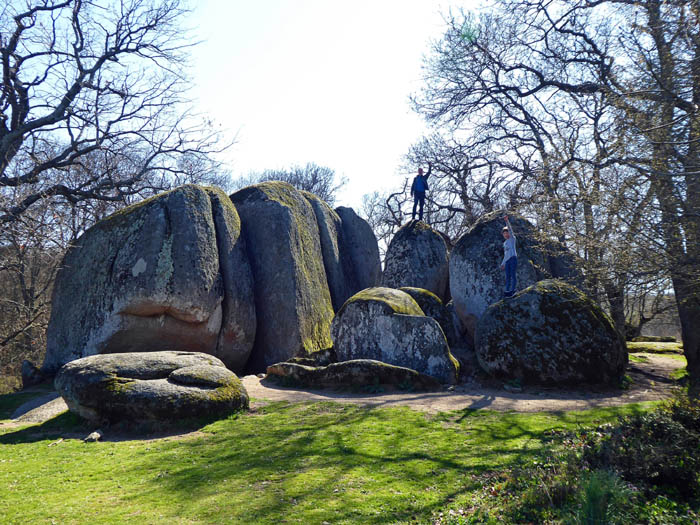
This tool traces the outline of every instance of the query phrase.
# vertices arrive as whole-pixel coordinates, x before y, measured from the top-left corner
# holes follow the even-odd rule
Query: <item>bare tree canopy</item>
[[[287,169],[270,169],[259,172],[254,172],[235,180],[234,184],[236,188],[240,188],[261,182],[276,180],[286,182],[299,189],[313,193],[331,205],[335,204],[336,194],[348,182],[344,176],[337,180],[334,170],[328,167],[318,165],[314,163],[308,163],[304,166],[294,165]]]
[[[448,16],[445,36],[435,44],[426,60],[424,89],[414,99],[415,108],[435,127],[436,135],[417,145],[408,157],[416,164],[431,161],[451,200],[442,207],[464,211],[496,205],[519,208],[537,220],[539,226],[574,247],[588,267],[592,282],[604,289],[612,311],[622,313],[616,324],[624,324],[623,298],[627,290],[671,282],[676,298],[691,381],[700,387],[700,0],[673,2],[657,0],[498,0],[481,17],[464,12]]]
[[[72,203],[92,199],[119,201],[148,187],[158,186],[157,178],[183,172],[175,157],[185,152],[191,157],[205,156],[219,147],[219,136],[187,111],[184,95],[187,85],[182,70],[189,43],[179,23],[185,13],[178,0],[25,0],[7,3],[0,13],[0,58],[2,70],[2,89],[0,99],[0,223],[12,222],[41,200],[58,196]],[[78,182],[66,180],[65,172],[76,165],[89,174]]]

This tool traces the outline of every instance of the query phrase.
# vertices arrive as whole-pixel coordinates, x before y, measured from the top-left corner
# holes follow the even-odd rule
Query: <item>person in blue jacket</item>
[[[507,215],[504,218],[506,225],[502,230],[502,234],[505,240],[503,244],[504,250],[504,257],[500,266],[501,270],[505,270],[505,275],[506,279],[505,286],[504,297],[512,297],[515,291],[517,284],[517,276],[516,278],[517,265],[516,238],[514,234]]]
[[[416,208],[419,207],[419,220],[423,220],[423,212],[425,196],[426,191],[429,189],[427,181],[431,173],[432,167],[430,163],[428,163],[428,171],[424,176],[422,167],[418,169],[418,174],[414,179],[411,188],[411,194],[414,198],[414,202],[412,214],[412,220],[415,220],[416,212]]]

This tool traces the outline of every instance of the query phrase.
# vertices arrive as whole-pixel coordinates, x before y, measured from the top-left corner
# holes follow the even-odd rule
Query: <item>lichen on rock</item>
[[[624,373],[628,358],[624,342],[603,310],[577,288],[558,280],[545,280],[536,283],[512,297],[498,302],[491,306],[478,321],[475,340],[477,357],[482,368],[494,376],[506,379],[517,379],[524,383],[571,385],[586,383],[600,383],[617,386]]]
[[[401,227],[394,236],[389,245],[386,255],[385,268],[382,279],[382,286],[393,288],[412,287],[427,289],[443,300],[447,298],[448,292],[447,288],[449,275],[448,256],[447,246],[442,235],[424,222],[414,220]]]
[[[239,410],[248,409],[249,400],[246,390],[237,376],[225,367],[223,362],[212,356],[200,353],[161,351],[163,352],[106,354],[85,357],[66,364],[57,373],[54,383],[58,392],[64,399],[70,410],[95,423],[128,421],[133,422],[177,422],[183,419],[206,417],[224,417]]]
[[[455,383],[458,372],[458,363],[451,354],[444,334],[437,321],[425,315],[413,298],[406,293],[399,290],[380,287],[375,287],[357,293],[346,302],[333,320],[332,333],[335,351],[339,361],[347,361],[357,359],[372,359],[394,365],[409,368],[436,378],[445,383]]]
[[[231,368],[239,369],[246,363],[255,335],[255,314],[252,293],[252,278],[240,237],[240,221],[233,205],[222,191],[190,185],[186,185],[130,206],[100,221],[85,232],[67,252],[55,282],[52,301],[53,306],[47,334],[47,353],[43,369],[51,373],[67,362],[84,356],[103,353],[173,349],[189,349],[219,355]]]

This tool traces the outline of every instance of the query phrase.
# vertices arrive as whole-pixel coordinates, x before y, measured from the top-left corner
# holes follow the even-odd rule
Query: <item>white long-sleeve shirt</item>
[[[503,244],[504,250],[504,256],[503,260],[501,264],[505,264],[506,261],[512,257],[517,256],[516,245],[516,238],[512,230],[511,226],[509,222],[506,223],[510,236]]]

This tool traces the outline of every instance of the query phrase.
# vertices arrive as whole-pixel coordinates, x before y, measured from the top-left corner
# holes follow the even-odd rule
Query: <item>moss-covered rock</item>
[[[376,277],[372,278],[374,270],[367,267],[369,261],[376,260],[377,267],[379,263],[378,246],[374,234],[364,220],[356,216],[352,210],[344,212],[347,224],[341,218],[328,204],[317,196],[308,192],[301,192],[311,205],[314,211],[318,226],[325,270],[334,311],[338,311],[347,299],[355,293],[367,287],[378,284]],[[367,245],[362,247],[362,254],[357,254],[357,243],[352,240],[359,235],[363,236],[362,241]],[[361,227],[364,223],[366,229]],[[371,256],[376,253],[376,257]]]
[[[499,268],[503,258],[502,213],[493,213],[482,216],[473,227],[458,240],[450,255],[449,269],[450,289],[455,309],[469,338],[473,338],[477,319],[481,317],[488,307],[502,298],[505,282],[505,272]],[[533,226],[526,220],[520,217],[509,215],[517,241],[518,266],[517,271],[518,289],[521,290],[543,279],[558,278],[579,286],[582,281],[580,274],[573,267],[570,255],[564,248],[551,241],[546,241],[535,233]]]
[[[545,280],[536,283],[512,297],[492,304],[478,321],[475,341],[478,361],[486,372],[503,379],[517,379],[525,383],[572,385],[587,383],[617,385],[623,376],[627,361],[627,354],[624,343],[608,316],[580,290],[560,280]]]
[[[47,355],[42,369],[52,373],[65,363],[89,354],[172,349],[189,349],[217,355],[232,369],[242,369],[252,349],[256,326],[251,274],[241,233],[240,220],[234,206],[221,190],[186,185],[126,208],[104,219],[85,232],[67,252],[56,279],[53,293],[51,317],[47,333]]]
[[[333,316],[333,309],[323,261],[318,225],[312,206],[300,192],[286,182],[270,181],[245,188],[230,196],[242,218],[243,228],[254,278],[254,291],[258,329],[249,369],[262,371],[268,365],[298,355],[331,347],[330,326]]]
[[[239,410],[248,408],[249,400],[246,390],[237,376],[227,369],[219,359],[202,353],[161,351],[163,352],[107,354],[91,356],[72,361],[61,368],[55,378],[55,388],[64,399],[70,410],[93,422],[166,422],[175,423],[183,419],[207,417],[224,417]]]
[[[371,359],[398,366],[409,368],[436,378],[445,383],[456,382],[458,363],[451,354],[444,334],[437,321],[425,315],[413,298],[405,292],[389,288],[377,287],[364,290],[356,294],[346,302],[333,320],[332,331],[335,352],[339,361],[348,361],[358,359]]]
[[[325,366],[311,366],[293,362],[285,362],[272,365],[267,368],[267,375],[273,377],[284,378],[302,386],[313,387],[358,386],[375,385],[391,385],[412,390],[435,390],[440,388],[440,383],[434,378],[405,367],[396,366],[370,359],[359,359],[329,364]]]
[[[443,300],[447,298],[448,276],[449,272],[448,261],[448,249],[442,235],[424,222],[414,220],[401,227],[395,235],[389,245],[386,255],[385,268],[382,279],[382,286],[393,288],[412,287],[427,289]]]

